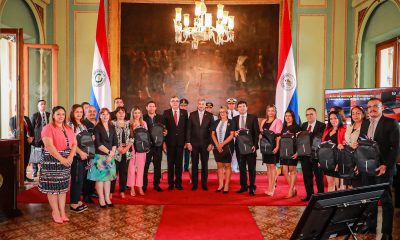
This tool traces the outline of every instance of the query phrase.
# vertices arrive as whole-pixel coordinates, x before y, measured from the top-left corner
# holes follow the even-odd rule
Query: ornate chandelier
[[[183,26],[182,23],[182,8],[175,8],[176,14],[174,19],[175,33],[175,43],[184,43],[191,42],[192,49],[198,49],[199,42],[208,41],[212,39],[216,45],[222,45],[225,43],[234,41],[234,16],[229,16],[229,11],[224,11],[224,5],[220,4],[217,5],[217,18],[215,28],[212,24],[212,14],[207,12],[207,8],[203,0],[199,1],[195,1],[195,9],[194,26],[190,27],[190,14],[183,14]]]

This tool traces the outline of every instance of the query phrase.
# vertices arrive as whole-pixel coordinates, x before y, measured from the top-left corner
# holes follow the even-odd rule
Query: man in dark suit
[[[158,147],[152,144],[150,151],[146,155],[146,161],[144,170],[143,191],[146,191],[148,184],[148,173],[149,167],[151,162],[153,162],[154,170],[154,178],[153,182],[154,190],[159,192],[163,192],[159,185],[161,178],[161,172],[162,150],[162,146]],[[153,126],[158,124],[165,126],[165,122],[162,115],[156,113],[157,107],[155,101],[149,101],[146,106],[147,114],[143,115],[143,119],[147,124],[149,132],[151,133]],[[165,129],[164,136],[166,136],[167,132]]]
[[[192,165],[192,191],[196,190],[198,186],[198,172],[199,156],[200,154],[202,172],[201,176],[202,186],[203,190],[208,190],[207,182],[208,176],[208,168],[209,152],[212,148],[211,139],[211,126],[214,121],[213,115],[205,110],[206,102],[204,99],[200,99],[197,104],[198,110],[193,112],[190,114],[187,126],[186,142],[188,151],[191,151]]]
[[[318,167],[318,162],[311,156],[304,156],[298,158],[301,163],[302,169],[305,188],[307,194],[305,198],[301,199],[303,201],[309,201],[313,193],[314,195],[314,187],[313,180],[315,176],[318,193],[324,193],[323,171]],[[325,128],[325,124],[317,120],[316,109],[311,107],[306,110],[306,115],[307,121],[301,125],[301,130],[310,132],[310,140],[311,146],[315,136],[320,136],[322,139],[322,135]]]
[[[111,120],[116,120],[116,111],[117,107],[124,107],[124,103],[122,98],[120,97],[118,97],[114,99],[114,111],[110,112],[110,116]],[[125,120],[130,120],[130,110],[127,110],[127,111],[125,115]]]
[[[381,202],[382,206],[382,239],[392,239],[392,234],[394,210],[391,191],[393,180],[393,176],[395,175],[396,163],[399,152],[399,126],[396,120],[383,116],[382,112],[383,108],[381,100],[377,98],[371,98],[367,104],[369,120],[362,123],[360,134],[360,136],[367,136],[377,142],[380,152],[380,164],[376,171],[376,176],[370,177],[361,175],[363,185],[369,185],[381,183],[388,183],[390,184],[382,196]],[[375,231],[376,233],[378,205],[374,205],[370,210],[370,214],[367,219],[365,228],[362,230],[374,233]]]
[[[185,143],[184,150],[183,167],[183,171],[185,172],[189,172],[190,160],[190,152],[187,148],[187,146]],[[181,100],[180,98],[180,103],[179,108],[187,111],[189,102],[186,98],[182,98]]]
[[[38,103],[38,112],[33,113],[30,119],[34,130],[33,132],[34,140],[32,145],[34,146],[37,151],[39,147],[40,149],[44,147],[41,136],[42,128],[49,123],[49,121],[50,113],[45,111],[46,109],[46,101],[44,100],[39,100]],[[33,173],[33,177],[37,177],[38,167],[38,163],[32,163]],[[33,161],[38,161],[38,158]]]
[[[238,102],[238,107],[239,115],[233,118],[235,122],[237,129],[235,130],[244,129],[249,129],[254,144],[252,148],[253,152],[249,154],[241,154],[238,145],[237,140],[235,144],[238,159],[239,164],[240,176],[240,182],[241,188],[236,193],[241,193],[245,192],[249,190],[250,197],[255,195],[255,189],[256,167],[256,151],[258,148],[258,141],[260,132],[259,127],[257,116],[247,113],[248,107],[247,102],[242,100]],[[249,180],[250,184],[248,190],[247,179],[247,173],[246,164],[247,164],[249,175]],[[239,134],[237,130],[236,135]]]
[[[27,177],[26,173],[26,169],[29,163],[29,160],[31,152],[31,145],[34,139],[33,134],[34,130],[30,120],[27,116],[24,116],[24,126],[23,130],[24,142],[24,180],[29,182],[33,182],[34,180],[30,178]],[[10,119],[9,123],[10,129],[14,138],[18,139],[19,138],[18,134],[17,129],[19,126],[16,116],[14,116]]]
[[[166,140],[164,145],[164,149],[167,153],[168,171],[168,183],[169,185],[168,190],[173,190],[174,186],[179,190],[183,190],[182,183],[183,154],[183,150],[185,145],[187,124],[188,116],[187,111],[179,108],[179,97],[173,96],[170,100],[170,104],[171,108],[164,111],[164,118],[167,131]]]

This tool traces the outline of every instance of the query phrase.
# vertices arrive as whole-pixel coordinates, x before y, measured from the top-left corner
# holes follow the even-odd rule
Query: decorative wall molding
[[[328,4],[327,0],[319,0],[323,3],[317,4],[319,3],[315,4],[309,3],[305,3],[304,4],[305,0],[298,0],[298,8],[327,8],[328,6]]]

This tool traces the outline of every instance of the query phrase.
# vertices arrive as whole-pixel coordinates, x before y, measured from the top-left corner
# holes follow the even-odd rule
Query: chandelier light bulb
[[[200,1],[196,1],[195,4],[195,16],[197,16],[197,17],[201,15],[201,3]]]
[[[217,19],[222,19],[223,17],[223,13],[224,15],[223,11],[224,5],[220,4],[218,4],[217,7]]]
[[[175,18],[176,21],[179,22],[182,20],[182,8],[175,8],[176,15]]]
[[[185,27],[188,27],[190,23],[190,15],[188,14],[184,14],[184,21],[183,22]]]
[[[224,15],[222,20],[222,24],[226,25],[228,21],[229,11],[224,11]]]
[[[206,13],[205,16],[205,27],[211,27],[212,25],[212,14],[210,13]]]
[[[229,30],[233,30],[234,28],[234,16],[229,16],[228,19],[228,26]]]

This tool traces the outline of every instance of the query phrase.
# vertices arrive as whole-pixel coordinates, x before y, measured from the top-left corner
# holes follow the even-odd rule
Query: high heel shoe
[[[221,192],[223,188],[223,187],[219,188],[215,191],[217,192]]]
[[[136,194],[134,190],[132,191],[131,189],[130,195],[132,196],[136,196]],[[132,189],[133,189],[133,188],[132,187]]]
[[[123,200],[125,197],[125,193],[121,192],[120,195]]]
[[[70,221],[68,217],[64,216],[65,217],[62,217],[63,222],[69,222]]]
[[[52,213],[52,217],[54,222],[60,224],[64,223],[63,222],[63,219],[60,217],[54,215],[54,213]]]

